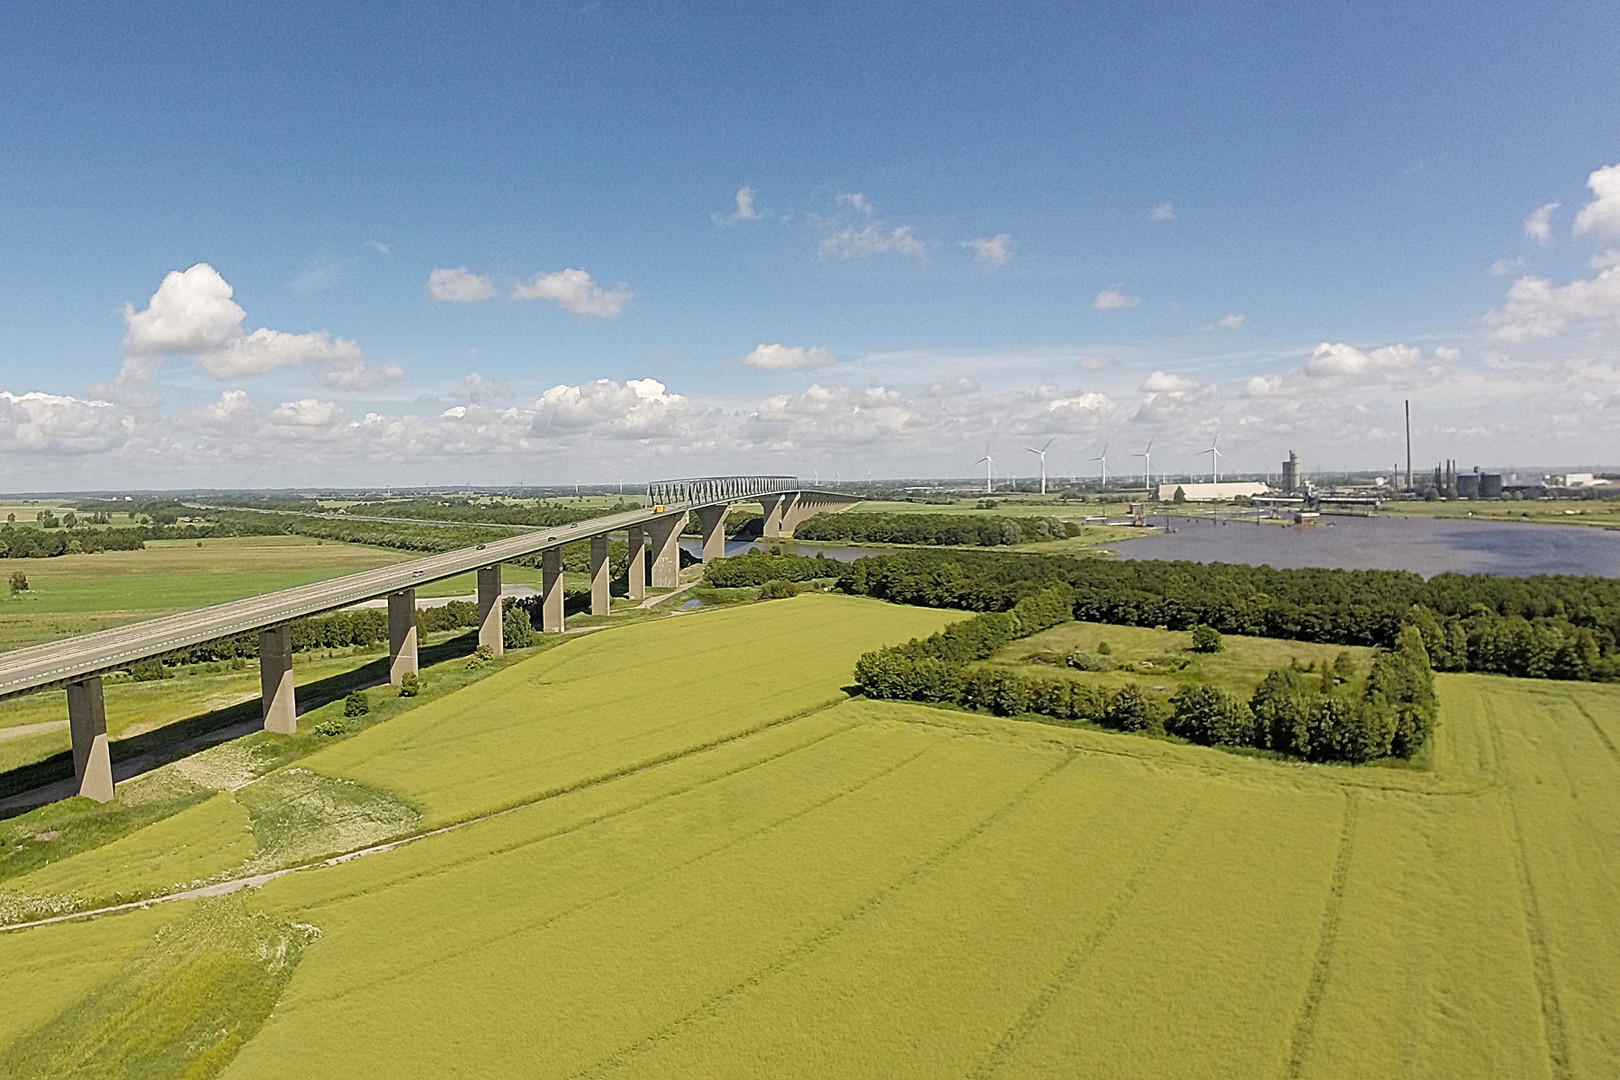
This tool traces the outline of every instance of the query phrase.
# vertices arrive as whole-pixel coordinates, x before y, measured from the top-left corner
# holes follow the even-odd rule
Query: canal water
[[[1286,568],[1404,569],[1428,577],[1444,572],[1514,576],[1549,574],[1620,576],[1620,531],[1596,527],[1381,516],[1368,518],[1326,516],[1320,525],[1295,527],[1276,524],[1169,517],[1172,533],[1146,536],[1112,545],[1121,557],[1129,559],[1241,563]]]

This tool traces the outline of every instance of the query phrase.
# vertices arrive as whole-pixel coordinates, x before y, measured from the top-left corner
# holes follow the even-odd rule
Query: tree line
[[[1316,761],[1363,762],[1387,756],[1410,757],[1426,743],[1438,715],[1431,670],[1419,631],[1409,627],[1398,633],[1394,649],[1379,651],[1364,682],[1354,678],[1354,665],[1325,666],[1318,677],[1289,667],[1270,673],[1247,702],[1211,685],[1186,686],[1166,701],[1132,684],[1116,690],[1068,678],[1044,676],[978,663],[1009,642],[1070,620],[1080,600],[1067,582],[1055,582],[1025,596],[1004,612],[988,612],[949,626],[930,637],[865,653],[856,664],[855,679],[869,697],[957,705],[1005,716],[1037,715],[1060,722],[1088,722],[1125,732],[1174,735],[1202,745],[1251,747]]]
[[[794,528],[796,540],[862,542],[941,546],[1004,546],[1053,540],[1079,535],[1080,526],[1051,517],[978,514],[974,515],[849,512],[817,515]]]
[[[805,556],[789,554],[773,554],[762,551],[750,551],[738,555],[716,560],[705,566],[705,580],[709,585],[722,588],[756,586],[778,580],[795,582],[839,577],[845,568],[844,562],[821,555]]]
[[[1176,629],[1207,625],[1225,633],[1393,649],[1404,627],[1416,627],[1436,670],[1492,672],[1519,676],[1596,680],[1620,680],[1620,580],[1594,577],[1544,576],[1514,578],[1442,573],[1429,580],[1399,570],[1281,569],[1243,565],[1089,559],[1010,553],[918,550],[862,559],[848,565],[839,581],[840,590],[902,603],[977,611],[1002,611],[1051,582],[1064,581],[1076,591],[1075,617],[1086,621]]]
[[[372,646],[388,642],[388,617],[385,608],[369,608],[352,611],[342,611],[294,620],[289,625],[294,652]],[[252,659],[259,656],[259,636],[257,632],[249,632],[202,643],[165,655],[161,660],[168,665],[196,664],[241,658]],[[417,608],[416,619],[419,634],[478,626],[478,604],[468,601],[452,600],[443,605]]]

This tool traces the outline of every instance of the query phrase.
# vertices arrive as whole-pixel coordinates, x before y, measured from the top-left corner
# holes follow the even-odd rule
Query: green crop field
[[[1243,758],[1172,742],[845,697],[840,691],[860,651],[931,631],[958,615],[813,594],[624,627],[562,644],[240,787],[216,780],[218,794],[113,843],[35,868],[0,892],[96,894],[301,865],[328,853],[459,823],[404,845],[262,881],[254,889],[0,935],[0,1076],[55,1076],[904,1077],[1616,1077],[1620,1058],[1620,687],[1443,675],[1433,771],[1338,768]]]

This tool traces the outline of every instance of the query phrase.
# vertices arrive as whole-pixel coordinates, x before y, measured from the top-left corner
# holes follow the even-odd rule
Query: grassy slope
[[[810,595],[793,601],[689,617],[570,643],[304,761],[306,765],[393,789],[441,820],[561,787],[571,792],[375,857],[278,880],[254,897],[274,915],[321,926],[274,1014],[226,1075],[735,1076],[780,1075],[1613,1076],[1620,1024],[1612,971],[1620,970],[1620,694],[1613,688],[1446,675],[1434,774],[1292,766],[1137,738],[859,700],[769,724],[834,695],[856,650],[921,631],[888,616],[948,616]],[[0,992],[13,1000],[37,984],[51,1008],[28,1006],[28,1023],[0,1022],[0,1043],[39,1023],[93,987],[149,941],[155,921],[183,918],[188,906],[0,937]],[[593,784],[586,778],[659,756],[668,761]],[[47,968],[45,941],[68,960]]]

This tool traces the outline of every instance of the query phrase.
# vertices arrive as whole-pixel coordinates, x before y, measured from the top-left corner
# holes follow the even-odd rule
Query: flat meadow
[[[1620,687],[1440,675],[1443,710],[1431,771],[1317,766],[1240,757],[1176,742],[863,699],[842,692],[859,651],[930,632],[960,615],[818,594],[643,623],[569,641],[246,784],[216,794],[121,841],[32,870],[28,889],[42,894],[297,865],[392,835],[419,840],[276,877],[239,893],[0,933],[0,993],[19,1006],[0,1013],[0,1074],[70,1076],[75,1062],[114,1063],[119,1075],[274,1076],[599,1076],[1614,1077],[1620,1064]],[[137,1034],[154,1022],[148,987],[165,993],[160,1019],[185,1060],[163,1056]]]

